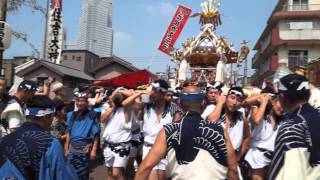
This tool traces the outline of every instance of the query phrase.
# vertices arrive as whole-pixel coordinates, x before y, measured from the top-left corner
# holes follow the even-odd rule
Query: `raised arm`
[[[258,95],[251,96],[245,99],[242,104],[244,106],[250,106],[256,104],[260,97],[260,94]]]
[[[104,94],[102,90],[103,89],[100,89],[99,93],[96,93],[95,99],[95,101],[96,99],[95,104],[100,104],[103,100],[104,96],[103,98]]]
[[[252,123],[255,125],[261,124],[260,123],[264,117],[265,111],[269,100],[271,100],[271,96],[270,96],[266,94],[262,94],[259,99],[260,103],[260,105],[257,110],[257,111],[252,114]]]
[[[216,122],[220,119],[222,110],[223,110],[224,105],[226,101],[226,96],[222,95],[218,97],[217,100],[217,104],[213,112],[209,114],[208,119],[209,121]]]
[[[128,97],[132,96],[134,93],[134,91],[123,89],[117,89],[116,92],[124,95]]]
[[[143,94],[148,93],[144,91],[137,91],[123,101],[122,104],[122,106],[127,107],[125,106],[129,106],[133,104],[137,98],[138,98]]]
[[[50,90],[50,83],[46,80],[44,83],[43,88],[43,92],[37,92],[36,95],[45,96],[49,96]]]
[[[112,107],[106,106],[104,111],[101,115],[100,122],[102,123],[106,123],[110,118],[114,112],[115,112],[116,108],[115,104],[113,102],[111,97],[109,97],[109,103],[110,101],[112,105],[110,106]]]

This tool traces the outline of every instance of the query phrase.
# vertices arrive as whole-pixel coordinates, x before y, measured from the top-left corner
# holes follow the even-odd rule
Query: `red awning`
[[[96,80],[94,81],[94,85],[106,87],[111,86],[119,87],[120,86],[125,86],[129,88],[135,88],[137,84],[137,82],[139,82],[143,85],[147,84],[153,81],[158,79],[158,77],[150,72],[146,70],[142,70],[140,71],[132,72],[120,75],[111,79],[103,80]]]

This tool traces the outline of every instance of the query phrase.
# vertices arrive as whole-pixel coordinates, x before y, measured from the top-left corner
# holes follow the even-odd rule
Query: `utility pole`
[[[47,47],[48,41],[47,43],[48,35],[48,30],[49,14],[50,4],[50,0],[47,0],[45,17],[46,21],[45,22],[44,40],[43,45],[43,53],[42,57],[45,61],[47,57]]]
[[[244,40],[243,40],[241,49],[239,55],[238,61],[241,60],[243,60],[244,64],[244,68],[243,81],[243,86],[246,86],[248,82],[247,71],[248,71],[247,62],[248,55],[250,52],[250,50],[248,46],[248,41]]]
[[[234,83],[233,82],[233,63],[231,63],[230,66],[230,84]]]
[[[171,69],[170,65],[168,65],[167,68],[167,79],[169,80],[170,79]]]
[[[7,5],[7,0],[1,0],[0,3],[0,21],[4,21],[5,23],[6,19],[6,15]],[[3,56],[4,50],[0,50],[0,74],[2,77],[3,73],[2,75],[3,60]]]
[[[244,59],[244,83],[243,83],[245,87],[248,83],[248,75],[247,77],[248,73],[248,70],[247,59],[248,58]]]

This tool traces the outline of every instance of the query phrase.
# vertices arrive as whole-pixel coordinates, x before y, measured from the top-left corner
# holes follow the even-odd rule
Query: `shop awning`
[[[115,87],[124,86],[130,88],[135,88],[137,84],[144,85],[149,83],[153,81],[158,79],[158,76],[155,75],[147,70],[142,70],[140,71],[132,72],[120,75],[111,79],[103,80],[96,80],[94,81],[94,85],[106,87],[110,87],[111,86]]]

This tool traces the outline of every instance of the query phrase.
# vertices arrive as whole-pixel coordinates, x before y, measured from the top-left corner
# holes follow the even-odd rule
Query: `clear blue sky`
[[[190,8],[195,12],[200,12],[200,3],[205,0],[113,0],[113,18],[114,40],[114,54],[121,57],[124,57],[135,65],[140,68],[145,68],[149,63],[152,56],[154,57],[151,69],[153,72],[164,71],[170,62],[170,58],[157,50],[159,44],[162,37],[174,14],[176,9],[179,4],[184,5]],[[239,49],[241,41],[245,39],[249,41],[249,47],[253,46],[263,30],[270,15],[276,3],[276,0],[221,0],[221,9],[223,25],[218,28],[218,35],[223,35]],[[14,30],[27,33],[29,41],[33,43],[40,52],[42,52],[42,46],[44,26],[45,21],[43,15],[38,12],[34,12],[29,8],[23,8],[18,11],[8,14],[7,20]],[[63,12],[64,24],[68,32],[67,41],[76,41],[78,37],[79,20],[81,13],[81,6],[82,0],[63,0]],[[11,47],[5,53],[5,58],[10,58],[17,56],[31,55],[32,51],[29,45],[19,40],[13,39]],[[198,18],[190,18],[175,46],[180,47],[182,42],[188,37],[196,36],[199,32]],[[39,0],[40,4],[44,5],[45,0]]]

